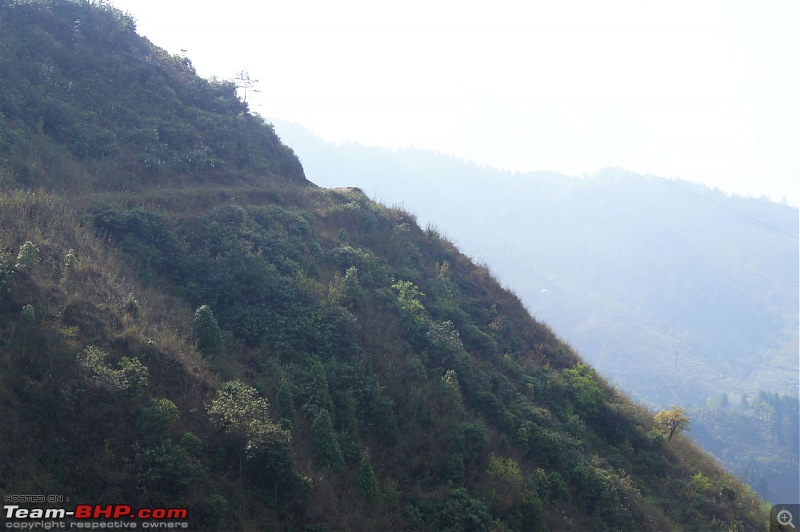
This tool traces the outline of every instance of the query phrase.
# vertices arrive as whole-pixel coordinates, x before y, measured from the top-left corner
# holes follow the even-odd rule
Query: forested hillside
[[[64,494],[72,504],[127,504],[133,507],[186,508],[191,529],[646,530],[686,529],[763,530],[769,516],[766,504],[681,434],[686,422],[678,408],[656,416],[615,390],[547,327],[530,316],[518,298],[432,228],[420,229],[412,213],[376,203],[356,188],[322,189],[305,180],[299,161],[262,119],[250,113],[230,82],[199,80],[187,58],[171,56],[136,34],[134,20],[106,4],[68,0],[4,0],[0,2],[0,414],[0,490],[7,494]]]
[[[276,122],[276,126],[302,158],[310,179],[327,187],[352,182],[374,197],[404,206],[451,238],[463,252],[489,263],[504,285],[514,290],[534,316],[550,325],[605,377],[640,401],[656,410],[676,403],[689,408],[694,419],[692,436],[767,498],[777,502],[800,498],[798,475],[798,276],[798,209],[760,199],[735,197],[693,183],[639,175],[612,169],[581,178],[549,173],[513,174],[418,150],[393,151],[350,144],[331,146],[297,125]]]

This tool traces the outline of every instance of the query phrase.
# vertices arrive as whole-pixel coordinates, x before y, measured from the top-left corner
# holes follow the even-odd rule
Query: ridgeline
[[[132,18],[104,3],[63,0],[0,0],[0,419],[0,489],[4,494],[63,493],[75,504],[127,504],[133,507],[186,508],[191,529],[662,530],[672,529],[763,530],[769,513],[762,501],[688,440],[614,389],[551,331],[529,315],[517,297],[500,286],[485,267],[476,265],[433,229],[420,230],[412,213],[372,202],[359,189],[321,189],[306,180],[297,157],[237,96],[235,83],[198,78],[187,58],[170,55],[137,34]]]

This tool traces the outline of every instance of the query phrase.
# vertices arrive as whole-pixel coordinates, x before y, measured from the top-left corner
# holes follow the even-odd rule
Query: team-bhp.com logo
[[[120,504],[110,505],[78,505],[72,510],[61,508],[37,508],[23,507],[18,504],[5,504],[3,508],[7,529],[47,529],[88,528],[159,528],[164,529],[187,528],[188,508],[144,508],[134,509],[129,505]]]

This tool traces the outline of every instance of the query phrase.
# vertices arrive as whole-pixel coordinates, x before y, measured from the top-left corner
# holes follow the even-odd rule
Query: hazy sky
[[[354,141],[368,145],[429,148],[479,163],[514,170],[553,170],[580,176],[610,165],[647,174],[696,180],[737,194],[764,195],[798,205],[800,135],[798,32],[800,25],[797,0],[703,0],[659,2],[636,0],[485,1],[409,0],[404,2],[291,0],[281,2],[169,0],[111,0],[117,7],[134,15],[140,33],[171,52],[186,51],[201,76],[231,79],[243,69],[259,81],[260,92],[246,95],[252,109],[265,117],[298,122],[330,142]]]

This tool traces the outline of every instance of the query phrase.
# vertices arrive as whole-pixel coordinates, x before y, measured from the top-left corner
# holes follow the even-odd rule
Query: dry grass
[[[30,272],[31,279],[38,287],[38,300],[29,302],[40,312],[62,320],[65,311],[80,306],[87,315],[83,329],[78,332],[78,342],[103,343],[108,346],[125,346],[126,350],[141,351],[151,342],[161,354],[180,361],[187,373],[210,384],[214,379],[207,362],[194,347],[189,330],[192,312],[177,296],[144,286],[137,279],[137,272],[114,249],[83,226],[66,200],[42,191],[18,191],[0,196],[0,246],[11,258],[25,241],[30,241],[40,248],[39,264]],[[139,301],[139,313],[133,317],[123,306],[130,293]],[[71,249],[78,261],[74,272],[65,268],[65,257]],[[96,318],[97,328],[91,329],[91,317]]]

